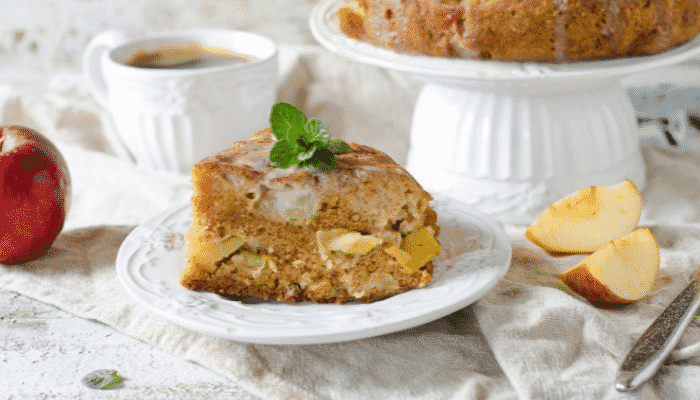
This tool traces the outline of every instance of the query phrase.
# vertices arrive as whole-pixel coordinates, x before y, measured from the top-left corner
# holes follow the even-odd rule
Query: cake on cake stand
[[[334,14],[337,0],[324,0],[315,7],[310,18],[311,32],[322,46],[350,60],[407,73],[425,83],[414,108],[406,168],[429,191],[437,191],[466,202],[502,222],[527,225],[554,201],[583,187],[613,184],[625,179],[631,179],[641,192],[645,186],[645,168],[641,153],[633,106],[619,80],[630,75],[678,63],[700,54],[700,37],[659,55],[567,64],[501,62],[408,55],[400,54],[349,38],[339,32]]]

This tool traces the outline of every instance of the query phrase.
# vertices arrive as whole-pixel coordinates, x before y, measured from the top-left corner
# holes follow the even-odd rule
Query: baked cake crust
[[[209,157],[194,165],[192,172],[193,194],[191,202],[193,222],[186,241],[190,256],[181,277],[181,284],[188,288],[232,295],[270,298],[290,302],[303,301],[343,303],[352,300],[371,302],[426,285],[431,279],[433,266],[430,260],[417,270],[407,269],[390,251],[400,246],[405,237],[424,228],[434,238],[438,236],[437,216],[428,204],[433,198],[419,186],[411,175],[384,153],[366,146],[350,143],[350,152],[336,156],[337,166],[333,171],[316,173],[294,166],[285,170],[273,167],[268,159],[269,150],[276,141],[270,129],[266,128],[247,141],[237,142],[231,148]],[[345,253],[321,248],[320,238],[339,229],[377,239],[381,243],[364,254]],[[238,242],[236,238],[246,241],[235,254],[225,254],[214,260],[191,255],[200,251],[192,249],[200,245],[210,250],[220,243]]]
[[[571,62],[656,54],[692,38],[700,31],[699,0],[343,0],[336,13],[341,31],[351,37],[399,52],[437,56],[487,59],[503,61]]]

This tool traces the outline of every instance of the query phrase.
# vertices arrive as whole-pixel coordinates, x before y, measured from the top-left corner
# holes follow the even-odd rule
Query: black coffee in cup
[[[231,65],[231,64],[257,61],[256,57],[250,55],[234,52],[230,50],[210,47],[197,43],[186,43],[188,44],[166,46],[161,48],[150,50],[141,50],[134,54],[125,64],[131,66],[140,68],[163,69],[179,69],[202,68]]]

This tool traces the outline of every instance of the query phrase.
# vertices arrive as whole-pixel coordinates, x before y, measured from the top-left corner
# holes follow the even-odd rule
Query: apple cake
[[[181,284],[187,288],[237,296],[249,296],[291,302],[343,303],[353,300],[372,302],[427,285],[432,276],[432,258],[439,252],[437,216],[428,203],[433,199],[409,173],[385,154],[367,146],[350,143],[348,152],[337,156],[337,167],[327,172],[313,172],[304,167],[276,168],[267,157],[276,140],[271,129],[267,127],[248,140],[237,142],[231,147],[196,163],[192,169],[192,223],[185,241],[186,268],[181,274]]]
[[[693,38],[700,30],[700,4],[696,0],[412,0],[342,0],[336,12],[340,30],[347,35],[397,52],[449,57],[474,58],[504,61],[573,62],[655,54]]]

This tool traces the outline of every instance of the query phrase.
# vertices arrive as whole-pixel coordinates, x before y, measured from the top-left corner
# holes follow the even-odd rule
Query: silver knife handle
[[[675,347],[683,333],[700,307],[700,280],[694,279],[644,332],[632,348],[622,364],[615,381],[615,388],[619,391],[633,391],[654,375]]]

